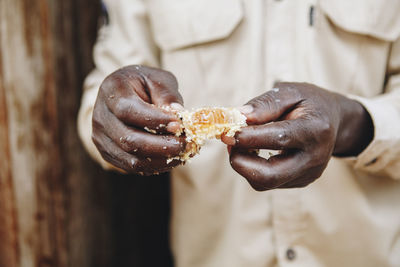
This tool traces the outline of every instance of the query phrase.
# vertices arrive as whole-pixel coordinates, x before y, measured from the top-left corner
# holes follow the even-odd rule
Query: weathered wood
[[[66,225],[59,225],[64,222],[62,216],[55,212],[63,212],[60,188],[56,185],[60,170],[60,156],[57,145],[58,132],[55,87],[53,78],[52,57],[50,34],[48,19],[48,6],[42,1],[37,2],[29,1],[2,1],[3,20],[2,47],[4,74],[5,93],[8,112],[8,125],[12,172],[17,211],[19,255],[20,266],[44,266],[49,265],[66,266],[65,248],[66,244],[65,236],[55,228],[65,229]]]
[[[2,55],[0,52],[0,153],[1,157],[0,164],[0,266],[5,266],[14,267],[18,266],[18,250],[17,235],[15,201],[13,189],[14,189],[10,164],[11,166],[11,159],[9,147],[7,108],[5,96],[4,83],[2,76],[3,71],[2,60]],[[0,45],[0,51],[2,50]]]
[[[76,132],[76,114],[79,106],[80,90],[82,78],[89,69],[90,63],[81,61],[90,59],[90,54],[83,57],[77,54],[77,47],[83,46],[87,54],[94,41],[98,1],[84,1],[92,4],[91,9],[80,14],[88,24],[83,29],[90,32],[85,40],[79,39],[82,29],[78,27],[80,18],[76,11],[82,4],[78,1],[56,1],[4,0],[0,2],[1,39],[1,91],[0,96],[1,112],[0,121],[1,149],[0,210],[1,239],[0,244],[0,266],[108,266],[111,257],[107,235],[109,231],[107,207],[99,207],[100,204],[107,203],[105,189],[102,193],[102,203],[92,197],[107,183],[106,177],[99,179],[78,140]]]
[[[92,67],[92,46],[95,38],[99,8],[99,0],[67,0],[63,1],[43,0],[0,0],[0,245],[0,267],[91,266],[171,266],[171,257],[168,247],[169,175],[147,178],[106,173],[87,156],[78,138],[76,128],[76,118],[80,102],[82,81]]]

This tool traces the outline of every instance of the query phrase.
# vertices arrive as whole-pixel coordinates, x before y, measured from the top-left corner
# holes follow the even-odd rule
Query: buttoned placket
[[[272,85],[278,81],[293,81],[303,74],[296,73],[297,69],[296,61],[299,58],[297,54],[296,45],[297,37],[296,32],[301,27],[310,28],[310,19],[313,19],[310,9],[300,9],[304,14],[299,14],[299,7],[305,6],[291,1],[276,0],[268,2],[266,9],[266,27],[265,38],[266,42],[265,51],[265,85],[268,89],[272,89]],[[301,258],[300,251],[301,241],[306,223],[304,211],[301,201],[301,189],[293,189],[283,190],[279,189],[272,192],[273,228],[275,236],[277,258],[280,266],[299,264]],[[305,25],[298,25],[299,22]]]

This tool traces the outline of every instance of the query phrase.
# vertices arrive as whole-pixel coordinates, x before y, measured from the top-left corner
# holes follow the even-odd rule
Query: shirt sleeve
[[[371,116],[374,126],[374,138],[367,148],[355,158],[351,158],[345,159],[349,162],[357,169],[371,173],[380,174],[391,177],[395,179],[400,179],[400,38],[393,43],[389,59],[387,73],[387,82],[385,87],[384,94],[371,98],[367,98],[356,96],[349,96],[358,101],[364,106]]]
[[[99,32],[97,41],[94,47],[94,57],[95,69],[89,74],[84,83],[83,93],[80,110],[78,116],[78,133],[86,149],[94,160],[101,164],[104,169],[116,169],[103,159],[91,139],[92,131],[92,117],[93,109],[100,85],[106,76],[118,69],[126,65],[139,64],[156,67],[159,66],[158,56],[159,52],[152,37],[151,28],[148,18],[145,4],[140,0],[105,0],[104,5],[108,13],[108,23],[101,28]]]

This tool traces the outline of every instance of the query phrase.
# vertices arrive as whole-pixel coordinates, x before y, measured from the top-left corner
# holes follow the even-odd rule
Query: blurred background
[[[85,152],[77,136],[76,118],[79,107],[83,80],[92,67],[92,48],[98,28],[104,20],[99,0],[65,0],[61,1],[47,0],[0,0],[0,267],[31,266],[173,266],[168,245],[169,196],[169,176],[145,177],[128,176],[105,172],[91,160]]]

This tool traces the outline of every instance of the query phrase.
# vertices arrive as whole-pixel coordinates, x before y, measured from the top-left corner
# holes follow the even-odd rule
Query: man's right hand
[[[103,82],[100,88],[94,108],[92,124],[93,128],[92,140],[105,160],[129,173],[134,173],[148,175],[168,171],[181,163],[177,160],[167,163],[167,159],[178,155],[185,150],[186,143],[183,137],[177,137],[173,134],[180,129],[180,123],[178,118],[160,107],[171,106],[176,109],[182,107],[183,101],[178,91],[178,85],[176,79],[171,73],[158,69],[141,66],[127,66],[109,75]]]

